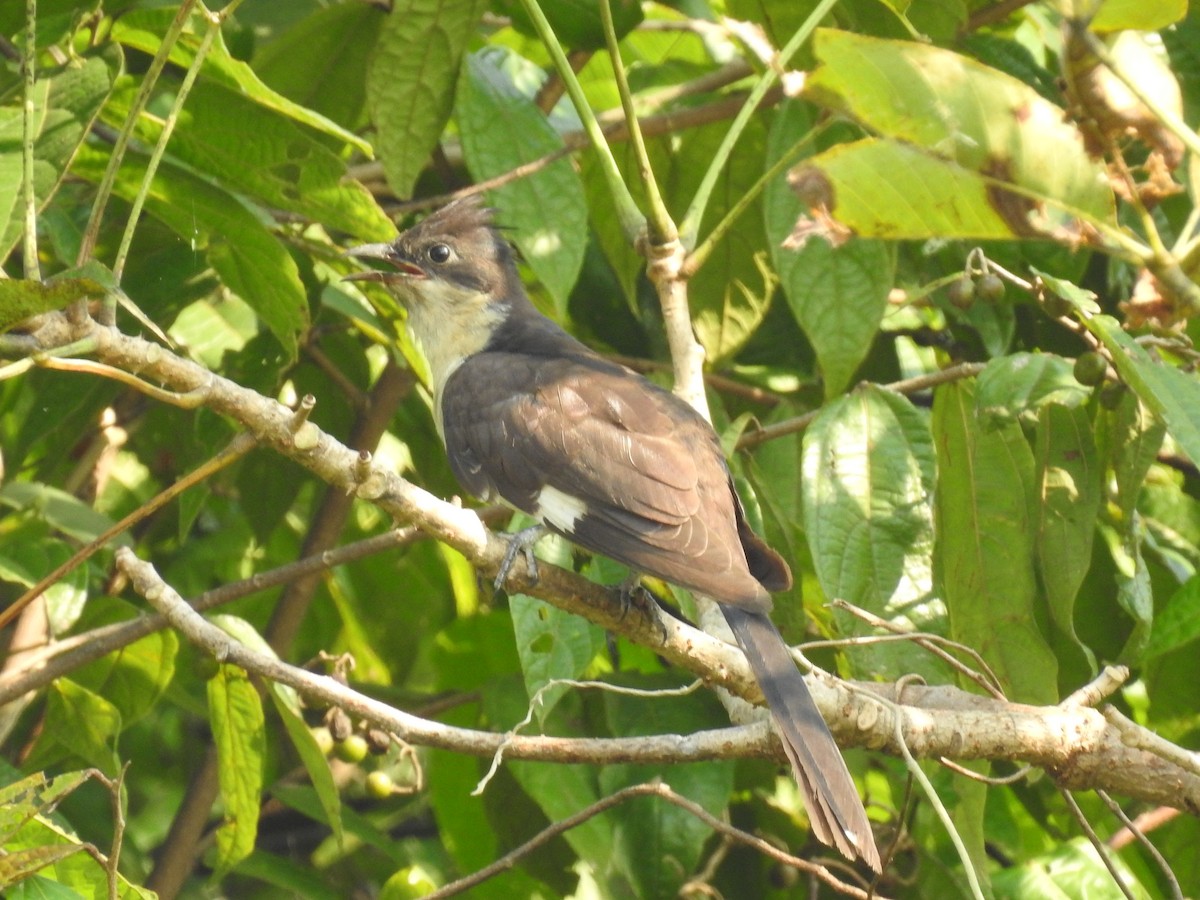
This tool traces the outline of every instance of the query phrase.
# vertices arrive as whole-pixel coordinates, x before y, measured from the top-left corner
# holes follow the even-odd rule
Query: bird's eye
[[[437,243],[430,246],[427,251],[428,258],[433,262],[438,264],[447,262],[450,258],[452,253],[451,249],[447,244],[441,243]]]

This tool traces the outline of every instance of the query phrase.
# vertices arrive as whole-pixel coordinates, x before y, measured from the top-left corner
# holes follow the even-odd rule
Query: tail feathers
[[[805,798],[814,834],[821,841],[836,848],[850,860],[861,859],[876,872],[881,872],[881,862],[864,808],[841,754],[778,630],[765,615],[722,604],[722,610],[757,679],[771,713],[786,753]]]

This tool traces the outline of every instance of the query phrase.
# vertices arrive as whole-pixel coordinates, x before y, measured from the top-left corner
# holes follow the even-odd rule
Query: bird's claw
[[[502,590],[519,553],[524,554],[529,578],[536,583],[539,577],[537,561],[534,552],[534,546],[547,532],[546,528],[539,524],[524,529],[509,536],[509,545],[501,562],[493,584],[496,590]]]

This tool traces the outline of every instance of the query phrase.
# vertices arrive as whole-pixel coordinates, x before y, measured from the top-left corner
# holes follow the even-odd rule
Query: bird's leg
[[[641,584],[642,572],[631,571],[627,577],[621,582],[619,589],[621,604],[621,620],[625,617],[635,602],[635,598],[638,594],[647,595],[648,593]]]
[[[644,608],[648,616],[652,618],[659,630],[661,637],[665,640],[667,636],[667,630],[661,619],[662,605],[653,592],[641,583],[642,573],[631,571],[629,575],[622,581],[619,587],[621,602],[621,618],[623,619],[640,598],[645,600]]]
[[[538,580],[538,568],[534,550],[536,543],[549,532],[545,525],[537,524],[510,535],[508,548],[502,560],[494,581],[494,587],[497,591],[503,588],[518,554],[524,553],[530,579],[535,582]]]

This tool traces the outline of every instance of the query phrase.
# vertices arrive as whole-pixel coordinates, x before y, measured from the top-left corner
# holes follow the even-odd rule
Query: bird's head
[[[513,261],[513,251],[493,224],[492,211],[476,197],[467,197],[439,209],[389,243],[363,245],[346,251],[352,257],[381,261],[386,267],[348,275],[347,279],[382,283],[404,303],[408,313],[407,326],[429,361],[435,393],[465,359],[485,348],[498,328],[514,317],[532,312]]]
[[[517,277],[511,249],[495,228],[491,209],[483,205],[477,195],[455,201],[433,213],[391,242],[358,246],[345,251],[348,256],[382,261],[388,267],[351,274],[346,279],[382,282],[410,304],[447,302],[456,296],[483,294],[501,302],[512,288]]]

